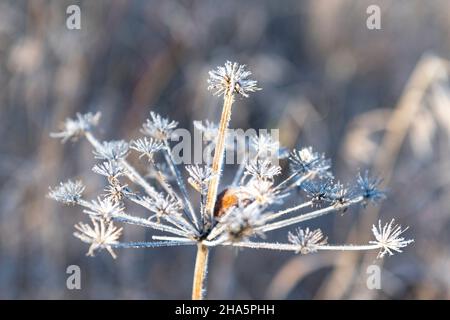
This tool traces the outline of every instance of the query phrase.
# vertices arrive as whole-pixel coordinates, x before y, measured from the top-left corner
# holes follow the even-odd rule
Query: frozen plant
[[[206,142],[214,147],[213,159],[204,165],[188,165],[183,170],[175,164],[171,145],[178,123],[152,112],[140,131],[146,136],[130,142],[122,141],[99,141],[92,132],[99,119],[99,114],[77,115],[77,119],[67,119],[61,132],[53,133],[53,137],[61,138],[63,142],[84,137],[92,145],[94,157],[100,161],[93,169],[94,173],[106,177],[107,184],[102,194],[95,200],[88,201],[83,197],[84,187],[80,181],[69,181],[49,190],[49,197],[68,205],[79,205],[90,218],[92,225],[81,223],[75,226],[75,236],[90,245],[88,255],[92,256],[98,251],[105,249],[116,259],[113,249],[126,248],[144,248],[178,246],[198,246],[193,281],[192,299],[203,299],[206,293],[206,281],[209,251],[215,246],[291,251],[300,255],[326,250],[378,250],[379,258],[398,252],[413,241],[401,237],[405,230],[392,221],[384,226],[380,221],[373,229],[374,240],[364,245],[330,245],[320,229],[301,228],[293,229],[287,234],[287,241],[283,243],[267,241],[270,231],[291,227],[334,212],[344,212],[349,206],[373,204],[385,198],[385,193],[379,189],[380,180],[372,177],[366,172],[360,175],[351,187],[335,181],[330,170],[332,164],[323,154],[316,152],[310,147],[293,150],[288,156],[278,142],[265,135],[254,136],[250,140],[250,149],[255,151],[244,158],[244,163],[240,165],[230,186],[223,186],[219,192],[225,149],[229,148],[227,136],[233,105],[237,96],[248,97],[250,93],[260,90],[244,65],[227,62],[210,73],[208,89],[223,97],[222,115],[219,124],[195,122],[197,128],[208,133]],[[158,232],[150,242],[120,242],[122,230],[115,223],[125,223],[142,226]],[[140,174],[126,159],[134,152],[149,166],[149,175]],[[149,214],[145,217],[131,215],[126,208],[132,203],[142,206]],[[286,198],[300,191],[304,193],[305,200],[287,208]],[[187,185],[191,186],[199,195],[200,202],[196,206],[189,195]],[[284,175],[276,160],[288,157],[289,168]],[[188,175],[186,182],[183,173]]]

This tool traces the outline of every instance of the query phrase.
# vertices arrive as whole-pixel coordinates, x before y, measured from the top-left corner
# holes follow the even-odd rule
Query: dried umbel
[[[251,74],[251,72],[247,70],[245,65],[241,65],[235,62],[234,63],[227,61],[224,66],[218,66],[217,69],[209,72],[210,77],[208,81],[209,85],[208,90],[215,90],[215,94],[220,96],[221,95],[227,96],[228,95],[238,94],[248,98],[249,93],[257,91],[262,89],[257,87],[257,82],[248,78]]]
[[[195,266],[192,299],[204,298],[209,248],[219,246],[290,251],[294,253],[305,254],[326,250],[379,250],[378,258],[398,252],[414,240],[407,240],[402,236],[405,230],[391,222],[384,226],[381,222],[373,228],[374,241],[363,245],[330,245],[320,229],[314,230],[298,228],[289,232],[285,243],[267,241],[270,231],[294,226],[324,215],[347,210],[350,206],[374,204],[385,198],[385,193],[379,189],[380,179],[370,177],[368,172],[359,175],[354,184],[348,186],[334,180],[330,161],[310,147],[294,150],[290,153],[269,135],[255,135],[250,140],[251,154],[244,157],[244,162],[237,168],[232,185],[219,187],[223,168],[224,151],[231,146],[227,142],[227,132],[236,95],[248,96],[259,89],[244,66],[229,62],[210,73],[209,88],[223,97],[222,115],[218,125],[208,121],[194,123],[195,127],[206,134],[204,142],[214,147],[214,157],[205,165],[188,165],[182,171],[175,162],[172,152],[171,140],[178,123],[151,112],[141,131],[145,135],[129,143],[123,140],[100,142],[92,132],[99,119],[99,114],[77,115],[77,120],[67,119],[62,131],[51,135],[65,141],[85,137],[92,146],[94,157],[99,160],[92,171],[106,178],[105,192],[92,201],[88,201],[83,198],[84,185],[79,181],[68,181],[50,190],[49,197],[68,205],[80,205],[91,220],[91,225],[82,223],[76,225],[76,237],[90,244],[88,255],[93,255],[104,248],[115,258],[114,248],[144,248],[194,245],[198,247]],[[122,228],[117,227],[115,223],[126,223],[148,228],[163,234],[153,235],[153,241],[121,242]],[[135,154],[149,166],[147,175],[140,174],[126,159]],[[131,215],[126,208],[132,203],[142,206],[148,214],[144,217]],[[286,206],[287,198],[293,194],[297,200],[299,191],[304,193],[304,200],[292,206]],[[200,204],[194,204],[189,196],[186,180],[194,191],[200,193]],[[275,160],[288,157],[289,168],[284,170]],[[285,170],[287,178],[281,179]]]

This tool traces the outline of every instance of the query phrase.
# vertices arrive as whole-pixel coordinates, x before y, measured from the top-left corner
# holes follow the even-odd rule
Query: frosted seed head
[[[266,207],[270,205],[275,203],[280,204],[282,203],[282,199],[288,195],[287,193],[281,193],[277,191],[274,187],[273,181],[267,180],[262,180],[252,179],[244,186],[239,187],[240,193],[253,202],[263,207]]]
[[[298,173],[303,176],[309,174],[313,177],[326,178],[332,178],[333,176],[330,171],[331,165],[330,160],[325,158],[324,154],[320,154],[313,151],[312,147],[308,147],[300,150],[293,150],[289,158],[292,171]]]
[[[327,245],[327,238],[323,236],[321,229],[311,230],[307,227],[305,230],[298,228],[294,233],[288,232],[288,241],[295,245],[299,246],[298,247],[297,253],[305,254],[312,253],[317,251],[317,246]]]
[[[125,171],[123,167],[116,161],[112,160],[114,161],[105,161],[99,164],[95,165],[92,169],[93,172],[106,177],[110,180],[116,181],[120,176],[124,175]]]
[[[115,141],[106,141],[102,143],[101,149],[93,151],[95,158],[104,160],[113,161],[117,161],[123,159],[125,159],[128,154],[129,149],[129,145],[126,141],[122,140]]]
[[[97,200],[92,200],[89,208],[84,210],[85,213],[90,215],[94,217],[100,217],[104,219],[110,219],[117,215],[123,214],[124,209],[120,203],[114,201],[109,197],[103,199],[98,196]]]
[[[188,165],[190,166],[186,166],[186,172],[187,170],[190,176],[188,179],[189,184],[196,190],[199,192],[205,192],[208,185],[208,183],[212,178],[214,175],[212,171],[211,167],[207,166],[202,167],[198,165]]]
[[[162,217],[169,216],[180,216],[183,209],[182,203],[177,199],[170,195],[157,194],[152,197],[144,197],[144,204],[147,209],[154,213],[158,220]]]
[[[277,140],[271,135],[267,133],[260,133],[259,135],[255,135],[250,138],[250,145],[251,151],[255,153],[255,155],[260,159],[283,159],[287,157],[289,153],[286,151],[287,149],[281,146],[279,141]]]
[[[122,228],[119,228],[113,225],[112,221],[106,221],[102,219],[99,220],[91,218],[92,226],[81,222],[75,225],[76,232],[74,232],[74,236],[78,238],[82,241],[86,243],[91,244],[87,253],[88,256],[94,256],[96,251],[100,250],[105,249],[109,252],[114,259],[117,257],[112,248],[113,245],[118,244],[118,240],[122,233]]]
[[[237,206],[231,207],[228,212],[223,215],[219,220],[221,224],[225,225],[227,235],[229,240],[233,242],[237,242],[246,240],[254,235],[258,235],[264,238],[264,234],[260,232],[256,232],[255,228],[260,226],[264,224],[263,216],[257,204],[253,203],[254,204],[246,205],[240,204]]]
[[[373,225],[372,230],[376,240],[374,241],[370,241],[371,244],[375,244],[381,247],[378,258],[383,258],[387,253],[391,256],[396,252],[402,253],[401,249],[414,242],[415,241],[411,239],[407,240],[401,236],[408,228],[402,229],[400,225],[396,225],[394,218],[388,224],[382,225],[380,219],[378,222],[378,226]]]
[[[50,137],[55,138],[60,138],[63,143],[69,140],[75,141],[85,133],[89,131],[98,124],[101,114],[100,112],[94,113],[96,114],[90,113],[83,114],[77,113],[76,115],[76,119],[67,118],[64,123],[60,132],[50,133]]]
[[[208,90],[213,90],[215,95],[221,96],[222,95],[229,95],[238,94],[244,97],[248,97],[250,92],[254,92],[260,90],[257,86],[257,81],[248,78],[251,74],[251,72],[247,70],[245,65],[239,65],[239,63],[227,61],[224,66],[218,66],[216,69],[209,72],[208,86]]]
[[[277,176],[281,174],[281,167],[272,163],[269,159],[262,160],[254,159],[247,164],[245,168],[245,175],[248,175],[260,181],[265,180],[273,180]]]
[[[130,148],[135,150],[141,153],[140,158],[146,156],[150,162],[153,158],[153,155],[157,152],[161,150],[163,147],[163,143],[153,138],[147,139],[145,136],[144,138],[135,140],[131,142],[131,144]]]
[[[386,193],[378,188],[382,181],[382,179],[375,177],[371,177],[368,171],[364,171],[366,172],[362,175],[360,172],[357,179],[358,192],[364,199],[363,205],[368,205],[366,204],[370,202],[374,204],[386,198]]]
[[[328,203],[333,201],[333,184],[331,180],[327,179],[319,179],[315,180],[307,181],[301,184],[301,189],[305,192],[307,196],[312,202],[313,206],[320,207],[324,204]]]
[[[125,198],[134,197],[137,195],[134,193],[129,189],[127,184],[123,184],[123,185],[118,182],[113,180],[110,185],[107,186],[104,190],[105,192],[104,197],[110,201],[114,203],[122,204],[122,203]]]
[[[338,181],[338,182],[333,185],[329,193],[329,197],[331,201],[332,204],[338,207],[341,206],[348,204],[352,197],[353,197],[353,193],[350,188],[347,187]]]
[[[85,188],[81,181],[74,181],[69,180],[66,182],[61,182],[60,185],[54,188],[50,188],[50,192],[49,192],[48,196],[56,201],[69,205],[73,205],[78,203],[82,196],[82,194]]]
[[[168,118],[164,118],[160,115],[154,112],[150,112],[150,119],[147,119],[143,125],[141,131],[142,133],[155,139],[161,141],[166,141],[176,136],[174,134],[174,130],[178,126],[178,122],[174,121],[170,121]]]

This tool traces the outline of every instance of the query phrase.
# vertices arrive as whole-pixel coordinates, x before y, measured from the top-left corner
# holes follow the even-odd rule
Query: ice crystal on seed
[[[154,112],[150,112],[151,119],[147,119],[143,125],[141,131],[144,134],[153,138],[157,140],[166,141],[174,137],[174,130],[178,126],[178,122],[174,121],[170,121],[168,118],[164,118],[158,114]]]
[[[369,241],[373,244],[380,245],[381,247],[378,257],[383,258],[387,254],[392,255],[396,252],[402,252],[402,248],[406,247],[406,246],[411,243],[415,241],[411,239],[406,241],[401,235],[409,228],[402,229],[400,225],[396,225],[394,219],[392,219],[391,222],[382,226],[381,221],[378,221],[378,227],[373,224],[372,231],[375,237],[376,241]]]
[[[309,174],[312,176],[317,176],[321,178],[330,178],[333,176],[329,170],[331,166],[330,160],[326,159],[324,155],[313,151],[312,147],[308,147],[300,150],[294,150],[291,154],[289,158],[291,163],[291,167],[292,171],[297,172],[303,174]]]
[[[152,160],[154,154],[163,148],[163,143],[152,138],[148,139],[145,137],[142,139],[138,139],[134,141],[132,141],[130,148],[135,150],[141,153],[140,158],[144,157],[145,156],[150,160]]]
[[[327,238],[323,236],[321,229],[311,230],[307,227],[305,230],[298,228],[295,233],[288,232],[288,241],[297,246],[298,246],[297,252],[303,254],[308,254],[317,251],[317,246],[327,245]]]
[[[280,142],[271,135],[266,133],[260,133],[262,134],[252,136],[250,139],[250,145],[251,149],[255,154],[258,158],[263,159],[271,158],[282,159],[286,158],[289,154],[286,148],[280,146]]]
[[[65,183],[61,182],[59,186],[54,188],[50,188],[49,197],[57,201],[65,204],[72,205],[76,204],[81,198],[83,192],[85,188],[81,181],[74,181],[69,180]]]
[[[187,170],[190,176],[188,179],[188,181],[193,188],[199,192],[204,192],[207,187],[208,182],[210,181],[213,176],[211,168],[207,166],[202,167],[198,165],[189,165],[191,166],[186,166],[186,170]]]
[[[248,98],[250,92],[254,92],[260,90],[257,86],[257,81],[248,78],[251,74],[251,72],[247,70],[245,65],[239,65],[239,63],[227,61],[224,66],[220,66],[209,72],[208,86],[208,90],[214,90],[216,95],[226,95],[236,93]]]
[[[104,189],[105,192],[104,197],[110,201],[114,203],[122,203],[122,202],[125,198],[129,198],[135,196],[135,194],[129,189],[127,184],[121,184],[117,181],[111,180],[109,185]]]
[[[99,217],[107,219],[111,218],[122,213],[124,209],[120,203],[112,201],[110,198],[101,199],[103,198],[98,197],[97,200],[92,200],[89,207],[83,211],[94,217]]]
[[[340,206],[347,204],[351,199],[353,195],[351,189],[345,186],[341,183],[338,180],[338,182],[334,184],[329,193],[329,197],[333,205]]]
[[[256,159],[251,161],[246,165],[245,170],[245,175],[249,175],[259,180],[272,180],[276,176],[281,175],[281,167],[277,165],[274,165],[271,161],[267,159],[263,160],[258,160]]]
[[[276,203],[280,203],[281,199],[288,194],[281,194],[276,190],[274,188],[273,182],[268,180],[251,180],[244,186],[240,188],[242,194],[247,196],[251,201],[256,203],[260,205],[264,205],[267,206]]]
[[[324,203],[333,201],[333,184],[331,180],[325,179],[321,179],[319,180],[315,180],[304,182],[301,186],[302,189],[313,204],[315,206],[322,206]]]
[[[120,164],[115,161],[105,161],[101,163],[94,166],[92,170],[93,172],[106,177],[110,179],[116,180],[116,179],[124,174],[124,169]]]
[[[129,144],[123,140],[119,140],[117,141],[106,141],[102,143],[102,147],[98,150],[93,151],[95,158],[103,160],[115,161],[126,158],[129,150]]]
[[[56,138],[60,138],[63,143],[69,140],[75,141],[86,132],[89,131],[98,124],[101,115],[100,112],[94,113],[96,114],[90,113],[83,114],[77,113],[76,115],[76,119],[67,118],[64,123],[62,131],[50,134],[51,137]]]
[[[81,222],[74,226],[79,231],[74,233],[74,236],[78,238],[82,241],[91,244],[87,253],[88,256],[94,256],[96,250],[106,249],[110,253],[113,258],[116,258],[116,254],[114,252],[112,248],[113,245],[118,244],[118,239],[120,238],[123,228],[119,228],[113,225],[112,221],[96,220],[91,218],[92,226]]]
[[[261,232],[256,232],[255,228],[261,226],[264,222],[263,217],[255,204],[249,205],[249,206],[239,205],[230,209],[228,213],[224,215],[224,216],[220,221],[225,227],[228,240],[235,242],[245,240],[252,236],[256,235],[264,238],[264,234]]]
[[[357,183],[359,190],[361,194],[365,200],[364,205],[368,202],[377,203],[377,202],[386,198],[386,194],[378,188],[382,181],[382,179],[378,178],[374,178],[370,176],[368,171],[365,171],[364,175],[359,174],[357,179]]]
[[[158,194],[153,197],[145,197],[145,201],[147,209],[154,213],[158,221],[161,217],[170,216],[176,216],[181,214],[182,208],[182,204],[176,199],[171,195],[167,195],[165,196],[161,194]]]

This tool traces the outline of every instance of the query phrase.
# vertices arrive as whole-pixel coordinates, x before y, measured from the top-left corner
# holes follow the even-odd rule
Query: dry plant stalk
[[[209,249],[219,246],[287,251],[304,254],[320,251],[344,251],[379,250],[378,257],[394,254],[412,242],[402,236],[405,230],[392,221],[384,225],[379,221],[372,229],[374,240],[362,245],[330,245],[320,229],[299,228],[288,233],[285,243],[266,241],[266,234],[272,231],[291,226],[335,212],[344,212],[349,206],[374,204],[385,197],[385,193],[377,188],[382,180],[369,177],[368,171],[359,175],[354,185],[346,186],[335,180],[330,170],[330,161],[310,147],[293,150],[289,156],[290,171],[286,179],[278,179],[282,172],[278,159],[287,157],[283,147],[268,134],[252,135],[249,145],[251,152],[245,155],[231,184],[218,196],[225,150],[235,147],[228,144],[227,135],[233,104],[237,96],[248,97],[250,93],[260,90],[256,81],[249,79],[250,73],[244,65],[228,62],[210,73],[208,89],[225,98],[219,126],[209,122],[194,122],[195,127],[202,132],[207,143],[214,147],[214,156],[211,163],[184,166],[189,176],[187,181],[200,195],[199,209],[194,209],[184,178],[175,160],[171,144],[178,123],[152,112],[140,131],[146,136],[129,142],[121,140],[100,142],[92,132],[101,117],[99,113],[77,114],[77,119],[66,119],[62,131],[50,135],[65,142],[83,137],[92,145],[95,158],[102,161],[93,167],[94,172],[107,178],[104,194],[89,202],[83,198],[84,185],[79,181],[68,181],[50,189],[49,197],[68,205],[79,205],[90,218],[92,225],[80,223],[76,227],[75,237],[90,245],[87,255],[92,256],[99,250],[105,249],[116,259],[115,248],[147,248],[177,246],[198,246],[193,282],[192,299],[201,299],[205,298]],[[142,226],[163,233],[153,236],[153,241],[120,242],[122,228],[115,227],[115,223],[124,223]],[[150,174],[144,177],[127,160],[131,148],[148,161]],[[290,207],[283,207],[286,198],[298,190],[305,193],[304,201]],[[149,216],[145,218],[129,214],[125,206],[133,203],[139,205],[149,212]],[[124,182],[124,178],[136,186],[132,187]]]
[[[373,167],[376,172],[383,172],[383,182],[386,186],[391,181],[395,167],[398,155],[410,128],[414,121],[430,86],[445,75],[449,73],[450,69],[449,61],[430,54],[424,54],[417,64],[408,80],[400,98],[385,125],[385,133],[379,146],[374,154]],[[350,284],[354,273],[358,272],[362,274],[366,270],[355,270],[358,268],[356,261],[360,258],[360,254],[348,252],[342,254],[336,259],[338,267],[332,273],[329,277],[328,285],[323,288],[320,295],[327,298],[336,299],[342,296]],[[371,207],[368,215],[361,218],[361,222],[357,224],[349,231],[348,241],[352,241],[357,238],[359,228],[369,226],[375,222],[379,215],[379,207]],[[370,261],[370,257],[366,257],[365,261]],[[338,286],[333,285],[338,282],[342,285]]]

